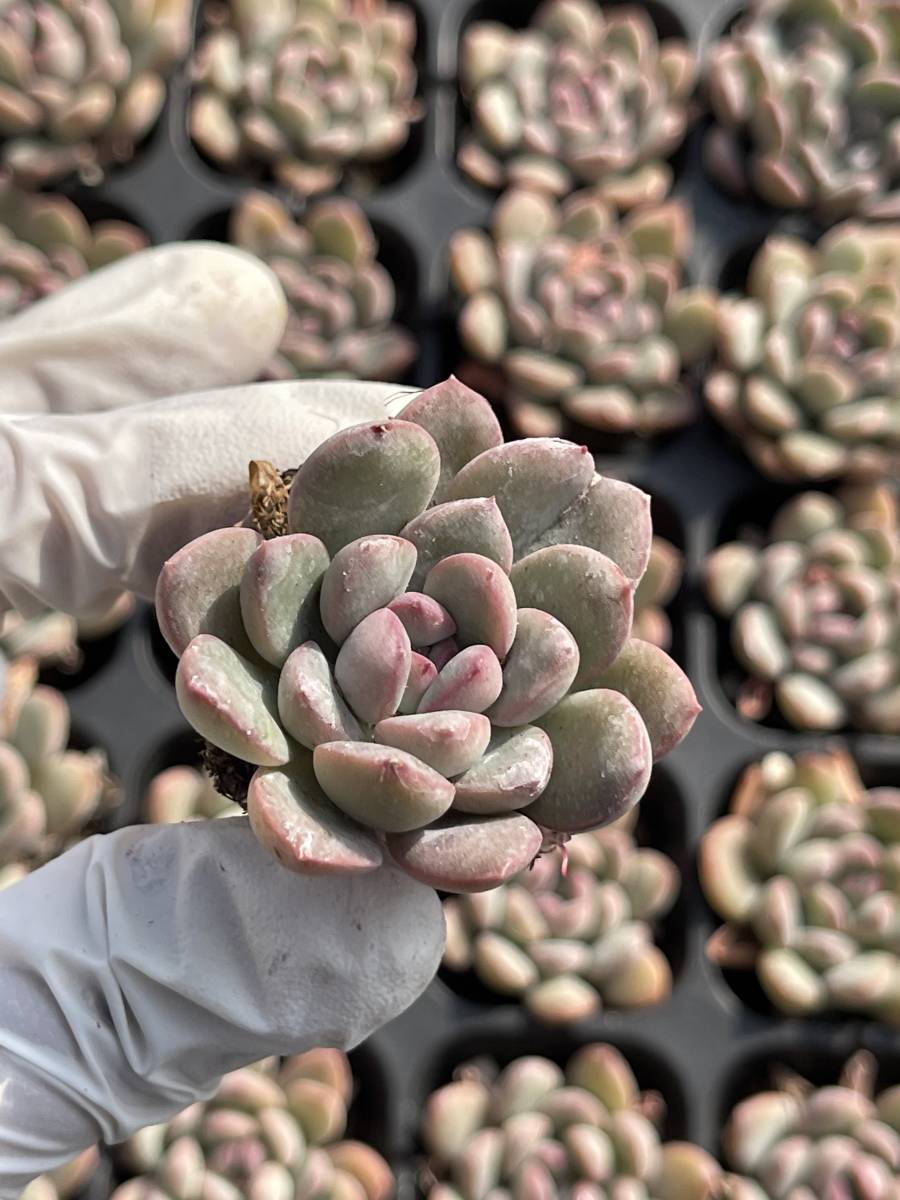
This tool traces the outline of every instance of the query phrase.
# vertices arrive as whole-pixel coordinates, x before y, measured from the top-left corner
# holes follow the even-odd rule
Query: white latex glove
[[[437,894],[388,866],[363,876],[328,879],[294,875],[268,858],[242,818],[138,829],[92,838],[0,895],[0,1200],[14,1198],[29,1179],[99,1138],[114,1142],[213,1093],[222,1073],[265,1056],[325,1045],[348,1048],[407,1007],[427,985],[441,958],[444,929]],[[161,561],[200,532],[235,521],[246,510],[247,460],[268,457],[280,467],[296,466],[321,440],[342,426],[382,416],[397,387],[341,382],[255,385],[147,404],[134,403],[193,371],[208,383],[254,377],[280,337],[284,304],[265,269],[238,253],[203,246],[204,264],[192,261],[194,247],[171,247],[187,284],[160,267],[164,249],[138,256],[77,284],[78,304],[63,294],[33,307],[0,335],[0,403],[9,409],[21,395],[30,410],[67,408],[66,415],[0,416],[0,499],[4,516],[0,555],[0,597],[26,610],[48,605],[86,613],[124,587],[149,597]],[[204,290],[208,270],[221,297],[253,296],[252,312],[229,313]],[[107,360],[129,408],[92,413],[115,402]],[[116,280],[118,303],[108,304],[110,275]]]

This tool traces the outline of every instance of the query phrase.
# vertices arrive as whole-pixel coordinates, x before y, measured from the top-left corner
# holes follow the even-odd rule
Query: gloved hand
[[[295,1052],[321,1044],[348,1049],[408,1006],[427,985],[441,958],[444,930],[437,894],[390,867],[352,878],[305,878],[281,868],[258,846],[244,818],[134,829],[89,839],[0,895],[0,1200],[15,1197],[29,1179],[100,1138],[112,1143],[213,1093],[223,1073],[270,1054]],[[285,304],[271,274],[254,260],[226,248],[193,244],[148,251],[89,277],[5,324],[0,332],[0,411],[24,407],[31,415],[0,416],[0,599],[30,612],[47,605],[88,614],[124,587],[150,597],[161,561],[200,532],[236,521],[246,509],[247,463],[252,456],[293,467],[337,428],[382,416],[397,387],[338,382],[258,384],[141,404],[176,387],[206,387],[254,378],[281,336]]]

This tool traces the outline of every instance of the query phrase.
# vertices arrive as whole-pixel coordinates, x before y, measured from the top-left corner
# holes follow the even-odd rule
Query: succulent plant
[[[88,182],[97,183],[104,165],[129,159],[156,120],[165,99],[166,77],[187,48],[192,7],[190,0],[6,0],[0,11],[0,134],[3,138],[0,161],[22,184],[39,187],[77,172]]]
[[[875,1095],[876,1062],[870,1053],[861,1050],[848,1061],[836,1085],[815,1088],[801,1077],[780,1070],[777,1074],[778,1089],[753,1094],[735,1107],[722,1134],[727,1163],[737,1173],[723,1177],[722,1195],[727,1200],[784,1200],[788,1197],[815,1198],[861,1197],[865,1200],[898,1200],[900,1196],[900,1086],[889,1087]]]
[[[298,1200],[390,1200],[395,1184],[389,1165],[370,1145],[343,1137],[354,1082],[346,1056],[334,1049],[318,1049],[281,1060],[272,1059],[226,1074],[212,1100],[193,1104],[167,1123],[144,1128],[121,1147],[120,1160],[126,1169],[139,1173],[116,1188],[113,1200],[192,1200],[199,1195],[229,1200]]]
[[[147,246],[147,238],[138,228],[124,221],[106,220],[90,225],[76,206],[63,195],[36,195],[21,191],[9,182],[0,181],[0,317],[9,316],[56,291],[73,280]]]
[[[651,537],[648,497],[627,483],[599,477],[587,449],[556,439],[506,443],[488,403],[452,378],[412,399],[399,416],[342,430],[321,444],[286,484],[273,468],[251,463],[255,520],[267,537],[248,527],[217,530],[186,545],[160,571],[156,601],[161,632],[177,656],[176,688],[183,714],[226,762],[213,777],[225,794],[246,802],[256,837],[291,869],[321,872],[372,870],[383,861],[383,850],[414,877],[449,891],[495,887],[536,857],[544,829],[567,834],[607,824],[632,807],[646,787],[652,763],[685,736],[699,709],[689,680],[662,650],[630,637],[634,586],[646,567]]]
[[[652,1200],[709,1200],[721,1179],[715,1160],[700,1147],[684,1142],[661,1143],[654,1121],[662,1115],[662,1100],[654,1094],[641,1094],[629,1064],[613,1046],[595,1043],[581,1047],[562,1071],[556,1063],[534,1055],[517,1059],[498,1072],[494,1062],[479,1060],[459,1068],[452,1082],[432,1093],[424,1109],[422,1136],[429,1158],[422,1185],[427,1200],[482,1200],[499,1193],[520,1200],[537,1195],[552,1200],[557,1196],[630,1198]]]
[[[604,198],[621,209],[664,198],[672,184],[672,171],[665,161],[681,145],[689,119],[689,99],[694,87],[695,60],[685,41],[673,38],[660,43],[649,17],[638,8],[603,8],[592,0],[545,0],[526,29],[515,30],[493,21],[474,22],[463,34],[460,59],[460,82],[471,120],[457,157],[461,169],[478,183],[496,189],[525,184],[561,197],[586,184],[597,188]]]
[[[277,275],[291,308],[286,332],[266,375],[273,378],[346,376],[363,379],[397,380],[416,357],[416,345],[409,333],[392,323],[397,298],[390,275],[376,260],[378,246],[370,223],[357,203],[346,199],[324,199],[310,208],[302,219],[295,221],[286,207],[269,194],[256,191],[248,193],[231,215],[230,241],[265,260]]]
[[[100,750],[82,751],[66,749],[69,733],[69,709],[63,693],[36,683],[37,671],[35,660],[23,658],[8,665],[5,690],[0,708],[0,867],[21,863],[27,865],[43,862],[59,853],[83,828],[100,807],[115,799],[106,775],[106,759]]]
[[[472,970],[487,987],[502,995],[519,997],[532,1015],[549,1025],[585,1020],[603,1005],[626,1008],[656,1004],[667,997],[671,988],[671,971],[666,957],[653,942],[653,923],[669,910],[677,894],[679,880],[676,866],[659,851],[638,847],[630,831],[632,811],[609,828],[575,835],[561,852],[545,855],[502,887],[481,893],[451,898],[443,902],[448,935],[443,964],[452,971]]]
[[[751,719],[763,719],[774,702],[784,719],[796,729],[835,730],[845,726],[886,734],[900,734],[900,531],[897,496],[891,483],[844,488],[835,495],[808,491],[785,503],[775,515],[764,544],[737,541],[720,546],[705,562],[705,591],[715,613],[731,620],[731,644],[736,657],[749,676],[738,692],[737,709]]]
[[[777,480],[806,481],[838,476],[875,477],[900,473],[900,224],[868,225],[846,222],[826,234],[814,247],[795,237],[773,234],[766,240],[750,266],[745,295],[721,298],[716,363],[706,382],[706,399],[713,413],[732,432],[760,470]]]
[[[696,404],[684,373],[711,349],[716,325],[716,301],[709,289],[681,287],[681,272],[692,230],[687,209],[676,201],[640,208],[619,223],[597,191],[580,191],[560,203],[533,190],[518,188],[505,193],[494,206],[489,234],[477,229],[463,229],[450,240],[451,279],[464,300],[457,323],[463,349],[486,368],[487,387],[506,404],[515,427],[524,434],[562,432],[564,417],[605,433],[651,435],[683,425],[695,415]]]
[[[95,1145],[79,1153],[75,1158],[55,1169],[32,1180],[21,1193],[20,1200],[66,1200],[84,1193],[97,1169],[99,1154]]]
[[[635,591],[632,635],[669,651],[672,641],[672,629],[669,617],[665,611],[666,606],[673,600],[681,585],[684,565],[682,552],[670,542],[660,536],[653,536],[647,568]]]
[[[865,218],[896,219],[900,214],[900,25],[893,0],[754,0],[724,38],[711,48],[705,86],[716,122],[706,141],[705,155],[709,169],[728,189],[740,194],[753,191],[767,203],[783,208],[812,210],[825,224],[855,213]]]
[[[34,659],[39,666],[54,666],[70,672],[78,670],[83,660],[82,643],[105,637],[115,632],[130,616],[134,607],[133,596],[123,592],[107,609],[89,618],[76,618],[68,614],[52,610],[27,618],[10,609],[0,617],[0,654],[7,659],[15,659],[22,656]]]
[[[778,1009],[803,1016],[832,1009],[862,1012],[900,1025],[900,788],[880,787],[866,792],[851,757],[841,750],[789,755],[775,751],[742,772],[727,815],[714,823],[702,839],[699,862],[701,883],[712,907],[728,923],[715,934],[709,952],[722,966],[753,967],[767,996]]]
[[[333,188],[347,171],[369,168],[390,158],[406,144],[411,123],[421,115],[415,96],[417,74],[412,58],[416,37],[415,15],[408,6],[383,0],[285,0],[277,4],[251,4],[230,0],[207,7],[209,29],[200,38],[194,61],[195,89],[191,104],[190,132],[199,149],[224,170],[268,170],[276,180],[303,196]]]
[[[144,820],[150,823],[169,823],[240,815],[240,807],[217,792],[207,773],[186,765],[176,765],[160,772],[152,779],[144,797],[142,812]]]

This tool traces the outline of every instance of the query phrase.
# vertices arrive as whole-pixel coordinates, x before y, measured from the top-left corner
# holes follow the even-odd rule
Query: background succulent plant
[[[736,437],[758,467],[775,479],[804,481],[844,475],[875,477],[900,472],[900,224],[870,225],[846,222],[825,235],[815,247],[795,237],[771,234],[751,262],[745,296],[726,296],[720,301],[716,367],[706,379],[706,397],[711,410]]]
[[[598,191],[580,191],[559,204],[536,191],[518,188],[505,193],[494,206],[489,234],[473,228],[458,232],[450,242],[450,277],[464,299],[457,324],[463,349],[488,368],[487,387],[507,404],[512,421],[522,433],[560,433],[564,417],[606,433],[649,435],[681,426],[693,417],[696,405],[683,373],[711,349],[716,321],[715,297],[708,289],[681,287],[682,269],[691,235],[690,217],[680,202],[643,207],[618,223]]]
[[[448,890],[481,890],[498,885],[535,858],[545,830],[568,833],[608,824],[633,805],[646,788],[652,762],[684,737],[699,710],[691,684],[662,650],[630,637],[634,586],[646,567],[651,537],[648,497],[627,483],[600,478],[586,449],[554,438],[504,444],[496,419],[484,400],[452,379],[413,398],[398,419],[356,426],[327,439],[295,473],[288,493],[281,477],[253,464],[258,516],[269,539],[250,528],[221,529],[192,542],[163,566],[156,594],[160,629],[180,660],[175,683],[183,713],[198,732],[228,757],[225,772],[249,780],[248,809],[255,834],[286,866],[319,872],[371,870],[381,862],[383,848],[414,877]]]
[[[69,709],[63,693],[36,683],[37,669],[34,660],[22,658],[8,665],[0,717],[0,866],[40,864],[61,851],[70,840],[82,830],[101,805],[115,799],[107,778],[105,757],[99,749],[85,752],[66,748],[69,735]]]
[[[405,4],[374,0],[286,0],[281,4],[261,5],[231,0],[207,7],[209,29],[200,39],[194,61],[195,88],[189,124],[195,144],[224,170],[264,169],[299,194],[308,195],[335,187],[347,170],[379,163],[393,156],[407,142],[410,125],[420,114],[414,97],[417,77],[412,57],[416,38],[415,15]]]
[[[519,1200],[538,1194],[552,1200],[558,1195],[638,1197],[654,1200],[708,1200],[721,1176],[716,1162],[700,1147],[684,1142],[661,1143],[653,1119],[662,1115],[662,1101],[657,1095],[641,1094],[629,1065],[613,1046],[590,1043],[576,1052],[563,1070],[549,1059],[532,1056],[516,1059],[499,1072],[493,1062],[481,1060],[460,1067],[453,1082],[435,1091],[426,1103],[421,1134],[429,1158],[422,1185],[428,1200],[481,1200],[498,1188]]]
[[[176,765],[160,772],[151,780],[144,797],[142,811],[143,819],[150,823],[168,823],[240,815],[241,809],[218,792],[205,772],[186,765]]]
[[[670,619],[665,609],[678,592],[682,581],[684,564],[682,552],[668,540],[655,535],[652,540],[650,554],[646,570],[635,590],[632,635],[669,651],[672,643],[672,628]]]
[[[81,666],[83,659],[83,643],[108,636],[121,627],[134,609],[134,599],[129,593],[123,593],[105,611],[88,618],[76,618],[68,614],[51,610],[27,618],[12,609],[0,616],[0,652],[7,660],[23,657],[31,658],[40,666],[51,666],[74,672]]]
[[[723,965],[753,965],[766,993],[777,1009],[800,1016],[831,1009],[850,1010],[900,1024],[900,788],[883,787],[865,791],[852,759],[840,750],[792,756],[774,752],[742,772],[727,815],[713,824],[704,836],[699,859],[701,883],[714,910],[729,923],[714,938],[711,951]]]
[[[601,1005],[628,1008],[659,1003],[672,989],[669,962],[653,941],[653,924],[669,910],[678,892],[678,870],[668,857],[655,850],[638,847],[630,831],[632,812],[609,828],[575,835],[562,851],[545,854],[530,867],[496,890],[445,900],[444,909],[448,935],[443,964],[454,971],[472,970],[487,987],[502,995],[520,997],[532,1016],[551,1024],[581,1021],[600,1009]]]
[[[8,0],[0,12],[0,133],[4,138],[0,159],[22,184],[41,186],[77,172],[88,182],[97,182],[101,168],[111,162],[126,161],[155,122],[165,99],[166,76],[187,48],[192,7],[189,0]]]
[[[876,1062],[868,1052],[859,1052],[848,1061],[836,1085],[816,1088],[798,1076],[780,1070],[778,1089],[752,1095],[735,1106],[722,1136],[728,1163],[738,1174],[724,1176],[723,1195],[729,1200],[774,1200],[793,1195],[816,1197],[857,1196],[896,1200],[900,1193],[900,1086],[890,1087],[875,1095]]]
[[[765,202],[783,208],[812,209],[826,223],[854,213],[870,218],[900,217],[900,48],[895,6],[888,0],[756,0],[711,51],[705,87],[716,121],[706,143],[706,158],[710,171],[728,188],[739,193],[753,189]]]
[[[138,228],[122,220],[104,220],[91,225],[74,204],[62,195],[33,194],[24,192],[8,181],[0,181],[0,317],[12,315],[34,302],[51,294],[69,282],[147,246],[149,241]],[[0,54],[2,50],[2,29],[0,25]]]
[[[515,30],[493,21],[474,22],[463,35],[460,59],[460,83],[472,120],[459,148],[458,164],[471,178],[490,188],[527,184],[561,197],[583,184],[593,185],[610,203],[623,208],[664,198],[672,184],[672,171],[665,161],[683,140],[688,121],[688,101],[694,85],[695,63],[687,44],[678,38],[659,42],[650,18],[638,8],[603,8],[592,0],[546,0],[525,30]]]
[[[277,199],[257,190],[247,194],[232,214],[229,238],[233,243],[265,260],[277,275],[290,305],[289,321],[281,344],[267,374],[273,378],[346,376],[363,379],[393,380],[400,378],[416,356],[416,345],[409,333],[392,323],[397,298],[391,276],[376,260],[378,247],[373,230],[361,207],[347,199],[320,200],[297,222]]]
[[[21,1194],[20,1200],[69,1200],[85,1192],[97,1168],[99,1156],[97,1147],[90,1147],[82,1152],[69,1162],[33,1180]]]
[[[264,1200],[303,1200],[304,1196],[328,1200],[389,1200],[395,1185],[389,1166],[373,1148],[357,1140],[343,1139],[353,1087],[352,1073],[345,1055],[335,1049],[318,1049],[282,1060],[269,1059],[226,1075],[212,1100],[193,1104],[166,1124],[145,1128],[122,1145],[120,1159],[126,1168],[140,1173],[115,1189],[114,1200],[192,1200],[197,1195]]]
[[[765,716],[774,701],[783,717],[797,729],[835,730],[844,726],[887,734],[900,733],[900,529],[896,494],[890,482],[840,490],[835,496],[816,492],[803,493],[782,506],[774,518],[764,545],[731,542],[716,549],[705,564],[705,591],[715,613],[731,619],[731,646],[749,677],[738,693],[738,711],[754,720]]]

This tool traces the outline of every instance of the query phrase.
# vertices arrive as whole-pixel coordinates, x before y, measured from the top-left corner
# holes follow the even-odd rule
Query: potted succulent
[[[462,371],[504,407],[519,434],[560,434],[568,423],[597,435],[647,437],[678,428],[695,418],[696,402],[689,372],[711,349],[717,316],[714,294],[706,288],[682,286],[682,272],[692,233],[688,209],[678,200],[641,207],[618,221],[599,189],[582,190],[560,202],[536,190],[516,187],[501,195],[492,212],[489,232],[466,228],[453,236],[449,249],[451,281],[462,299],[457,328],[462,349],[477,364]]]
[[[10,0],[0,10],[0,37],[4,63],[0,131],[4,139],[0,153],[3,166],[25,186],[43,186],[77,173],[84,182],[97,184],[108,164],[126,162],[155,123],[166,97],[166,79],[188,47],[192,9],[191,0],[103,0],[89,5],[80,0],[48,0],[38,5],[31,0]]]
[[[776,751],[745,769],[732,796],[728,814],[712,824],[701,842],[699,865],[702,887],[715,912],[727,922],[711,939],[710,954],[720,965],[755,970],[766,996],[781,1012],[803,1016],[835,1010],[859,1013],[895,1024],[900,1023],[900,948],[897,937],[900,888],[900,788],[882,787],[866,791],[851,756],[838,749],[790,756]]]
[[[545,855],[499,889],[447,899],[443,904],[448,933],[443,965],[451,972],[473,971],[478,980],[497,995],[520,999],[531,1015],[550,1025],[581,1021],[605,1007],[636,1008],[661,1002],[671,991],[671,968],[664,954],[654,943],[655,924],[669,911],[678,893],[679,877],[675,864],[661,852],[637,846],[631,831],[633,812],[605,829],[575,835],[561,851]]]
[[[897,658],[897,636],[900,625],[900,542],[896,489],[890,482],[841,489],[834,495],[812,491],[797,496],[778,509],[765,538],[731,542],[717,548],[705,562],[705,593],[716,615],[730,620],[730,643],[735,656],[747,676],[737,692],[737,710],[752,721],[765,718],[773,706],[794,729],[835,730],[845,727],[886,734],[900,733],[900,677]]]
[[[269,175],[302,197],[332,189],[349,173],[365,177],[401,151],[421,110],[415,98],[417,74],[413,59],[416,37],[415,13],[406,4],[375,0],[294,0],[280,5],[252,6],[232,0],[204,4],[205,22],[193,60],[194,89],[190,111],[190,134],[199,150],[224,171]]]

